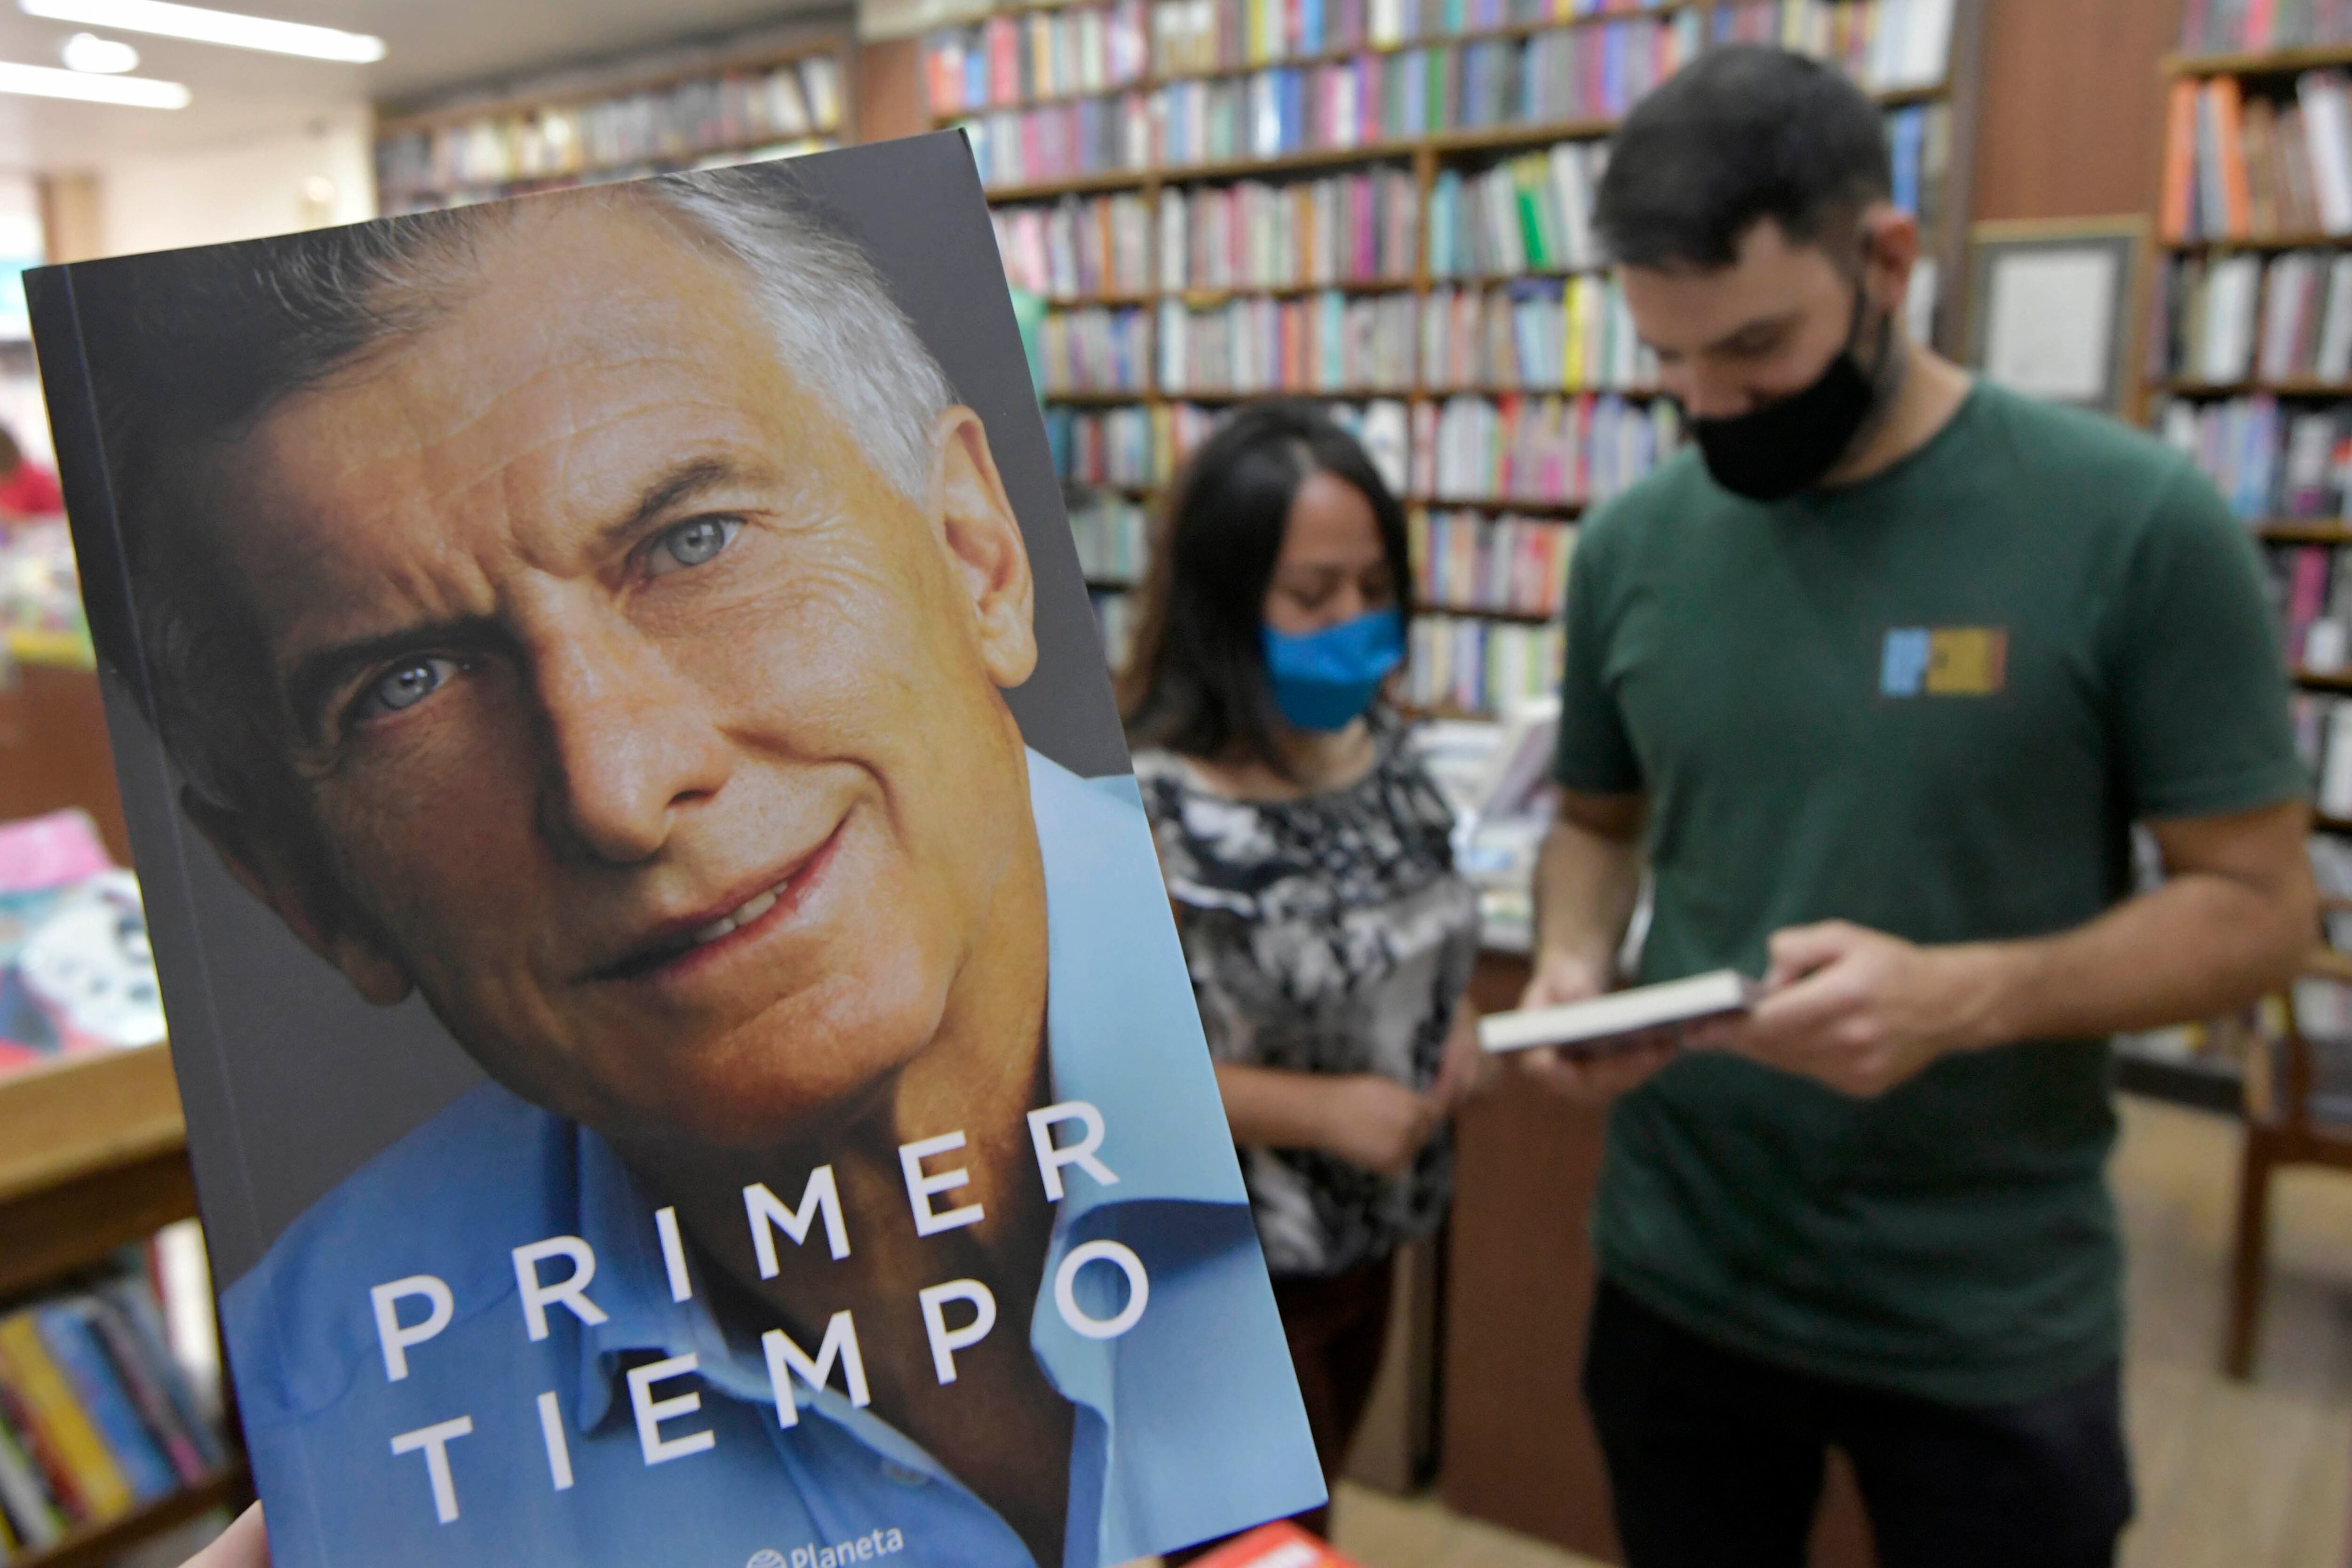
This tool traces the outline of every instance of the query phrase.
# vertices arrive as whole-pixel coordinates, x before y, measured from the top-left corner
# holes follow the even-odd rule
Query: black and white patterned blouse
[[[1452,1017],[1468,984],[1478,942],[1475,892],[1453,869],[1450,808],[1406,743],[1402,725],[1375,710],[1376,763],[1361,780],[1344,787],[1291,801],[1238,801],[1213,793],[1184,760],[1166,751],[1140,751],[1134,759],[1213,1055],[1217,1061],[1329,1074],[1376,1073],[1425,1089],[1436,1077]],[[1441,1131],[1405,1173],[1381,1177],[1319,1151],[1244,1148],[1242,1165],[1270,1271],[1278,1276],[1329,1275],[1376,1260],[1437,1224],[1452,1187],[1451,1138]]]

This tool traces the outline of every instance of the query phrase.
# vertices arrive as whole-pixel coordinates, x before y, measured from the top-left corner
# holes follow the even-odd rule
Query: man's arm
[[[1772,937],[1766,994],[1745,1022],[1719,1031],[1720,1042],[1784,1069],[1810,1076],[1851,1095],[1875,1095],[1907,1079],[1943,1056],[2028,1039],[2083,1037],[2212,1016],[2286,984],[2315,937],[2316,897],[2305,847],[2308,810],[2299,799],[2237,814],[2149,824],[2165,857],[2167,881],[2079,928],[2043,939],[1920,946],[1842,921],[1791,928]]]
[[[1640,793],[1605,795],[1562,793],[1553,826],[1539,848],[1535,884],[1536,944],[1531,978],[1519,1002],[1522,1008],[1557,1005],[1601,994],[1612,984],[1615,960],[1638,900],[1643,870],[1640,837],[1647,803]],[[1632,1088],[1658,1068],[1672,1052],[1671,1040],[1597,1058],[1571,1058],[1550,1047],[1514,1053],[1518,1065],[1537,1079],[1580,1100],[1598,1102]]]

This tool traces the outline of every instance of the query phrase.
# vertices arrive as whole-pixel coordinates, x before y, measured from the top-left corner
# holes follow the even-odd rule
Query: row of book
[[[2253,53],[2352,41],[2352,4],[2345,0],[2187,0],[2182,16],[2181,49],[2189,54]]]
[[[1558,691],[1565,651],[1564,633],[1558,624],[1538,626],[1511,624],[1479,617],[1433,614],[1417,616],[1412,624],[1407,658],[1397,689],[1400,700],[1412,708],[1498,716],[1513,706]]]
[[[1384,166],[1362,173],[1276,184],[1251,180],[1228,186],[1170,187],[1161,190],[1158,216],[1160,288],[1202,289],[1311,286],[1408,280],[1413,273],[1420,218],[1419,186],[1409,168]]]
[[[2340,821],[2352,820],[2352,700],[2313,693],[2297,693],[2291,701],[2291,715],[2298,752],[2315,783],[2315,807],[2320,816]]]
[[[1087,307],[1048,313],[1040,332],[1041,366],[1044,388],[1048,395],[1108,392],[1146,392],[1152,367],[1152,314],[1147,309]]]
[[[1421,385],[1440,388],[1512,388],[1537,391],[1640,390],[1656,383],[1656,355],[1641,342],[1619,281],[1612,276],[1588,273],[1568,278],[1537,276],[1490,287],[1440,286],[1431,291],[1422,316]]]
[[[1107,664],[1115,675],[1126,668],[1132,655],[1137,595],[1120,588],[1092,591],[1090,598],[1103,642]]]
[[[1174,395],[1195,393],[1338,392],[1351,389],[1408,390],[1412,386],[1417,299],[1407,293],[1351,294],[1334,289],[1304,298],[1238,297],[1215,306],[1194,309],[1170,300],[1160,306],[1158,390]]]
[[[2148,367],[2151,377],[2226,384],[2251,379],[2343,381],[2352,371],[2352,258],[2301,250],[2265,259],[2250,253],[2176,257],[2158,272],[2153,301]]]
[[[1679,418],[1666,400],[1629,401],[1613,394],[1567,396],[1457,396],[1413,406],[1411,493],[1433,500],[1581,505],[1606,500],[1640,479],[1672,453],[1681,439]]]
[[[1151,262],[1152,222],[1150,204],[1139,194],[1119,193],[1083,199],[1072,195],[1052,205],[1002,206],[991,209],[999,251],[1010,284],[1049,298],[1069,299],[1144,294],[1153,287]]]
[[[1530,270],[1591,269],[1605,261],[1591,219],[1593,202],[1607,163],[1606,142],[1566,142],[1503,161],[1480,173],[1450,168],[1440,171],[1432,189],[1428,231],[1428,271],[1434,278],[1515,275]]]
[[[1632,14],[1636,23],[1671,30],[1682,58],[1710,42],[1775,43],[1835,61],[1870,87],[1890,89],[1934,85],[1946,74],[1953,0],[1727,0],[1711,6],[1676,6],[1670,16],[1643,19],[1638,13],[1669,7],[1615,4],[1580,7],[1575,0],[1159,0],[1146,22],[1141,0],[1117,1],[993,16],[982,23],[935,30],[926,41],[926,76],[931,104],[937,114],[1027,105],[1039,100],[1108,90],[1144,79],[1233,71],[1352,51],[1388,53],[1422,42],[1593,21]],[[1644,35],[1604,26],[1622,39],[1603,51],[1639,47],[1626,41]]]
[[[734,71],[584,103],[550,106],[396,132],[377,142],[378,188],[386,205],[406,205],[415,198],[446,191],[625,169],[655,162],[684,162],[708,153],[836,132],[844,119],[838,59],[833,55],[814,55],[761,72]]]
[[[1021,184],[1101,174],[1272,158],[1308,151],[1363,147],[1465,129],[1614,120],[1699,48],[1696,13],[1683,12],[1669,21],[1643,19],[1557,32],[1368,54],[1311,66],[1265,68],[1245,76],[1174,81],[1155,88],[989,113],[964,123],[984,180],[992,184]]]
[[[1093,409],[1048,405],[1043,415],[1056,473],[1068,484],[1141,490],[1167,483],[1183,459],[1214,426],[1219,412],[1187,404],[1160,404]]]
[[[1161,76],[1234,69],[1359,48],[1392,49],[1426,40],[1680,8],[1647,0],[1164,0],[1153,10],[1153,69]],[[1950,26],[1950,0],[1733,0],[1696,8],[1701,35],[1713,41],[1773,42],[1838,61],[1864,79],[1892,84],[1932,82],[1941,78]]]
[[[2212,400],[2168,399],[2157,414],[2156,427],[2162,438],[2191,458],[2242,518],[2352,519],[2352,430],[2343,411],[2305,407],[2291,413],[2267,394]]]
[[[2264,552],[2276,624],[2282,635],[2282,654],[2287,666],[2315,674],[2336,674],[2352,662],[2352,550],[2325,545],[2270,545]]]
[[[1384,165],[1359,174],[1299,180],[1164,188],[1155,216],[1150,203],[1135,192],[1003,207],[994,212],[1000,248],[1013,283],[1059,300],[1192,289],[1266,289],[1404,282],[1414,273],[1420,192],[1410,169]],[[1592,205],[1607,160],[1605,142],[1571,140],[1476,171],[1442,170],[1433,187],[1427,226],[1428,271],[1435,278],[1510,277],[1531,271],[1594,270],[1606,263],[1591,222]],[[1899,205],[1927,217],[1948,144],[1941,105],[1899,109],[1887,115]]]
[[[1057,474],[1069,485],[1140,490],[1163,485],[1230,410],[1179,402],[1093,409],[1048,405],[1044,417]],[[1384,398],[1353,401],[1318,398],[1317,406],[1360,440],[1386,483],[1399,495],[1406,492],[1409,478],[1407,408],[1402,401]]]
[[[215,1412],[174,1355],[161,1302],[143,1271],[127,1269],[92,1288],[40,1301],[0,1317],[0,1558],[41,1552],[79,1530],[105,1523],[218,1473],[227,1458]]]
[[[1423,608],[1548,616],[1557,614],[1562,605],[1576,537],[1575,527],[1558,519],[1416,507],[1407,512],[1416,595]]]
[[[1132,584],[1140,580],[1148,562],[1149,552],[1145,507],[1135,499],[1097,490],[1070,507],[1068,513],[1081,572],[1091,584]]]
[[[2159,218],[2160,234],[2166,240],[2238,239],[2323,232],[2332,235],[2352,233],[2352,101],[2343,72],[2314,69],[2298,77],[2292,100],[2245,96],[2239,79],[2229,76],[2176,80],[2168,102]]]
[[[1643,476],[1675,450],[1682,440],[1679,417],[1667,401],[1587,394],[1567,396],[1463,395],[1410,405],[1396,399],[1322,402],[1324,409],[1360,437],[1387,480],[1401,497],[1493,507],[1534,506],[1574,507],[1608,499]],[[1224,412],[1182,402],[1094,409],[1048,407],[1045,420],[1058,474],[1071,484],[1141,491],[1167,483],[1189,453],[1212,431]]]
[[[1036,99],[1102,91],[1141,79],[1150,69],[1151,17],[1145,0],[1112,0],[1108,4],[1071,5],[1015,14],[999,13],[977,24],[935,31],[925,41],[927,87],[933,111],[939,115],[991,106],[1016,106]]]

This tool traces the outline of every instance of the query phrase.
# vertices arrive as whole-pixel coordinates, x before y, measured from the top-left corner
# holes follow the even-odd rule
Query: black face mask
[[[1849,451],[1879,404],[1879,386],[1854,357],[1865,297],[1858,289],[1853,324],[1848,342],[1812,384],[1753,412],[1733,417],[1690,419],[1690,429],[1711,477],[1725,489],[1757,502],[1778,502],[1817,484]],[[1882,337],[1879,363],[1883,372],[1892,352],[1892,316]]]

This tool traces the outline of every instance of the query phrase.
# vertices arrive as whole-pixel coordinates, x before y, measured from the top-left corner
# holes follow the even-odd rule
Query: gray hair
[[[284,397],[324,384],[376,351],[426,331],[463,300],[489,239],[548,200],[650,208],[687,241],[743,274],[783,363],[799,382],[827,401],[887,483],[919,503],[928,492],[938,416],[956,400],[948,380],[867,258],[781,166],[674,175],[513,204],[422,214],[350,227],[123,263],[76,282],[110,465],[142,668],[134,681],[166,747],[194,793],[216,807],[241,809],[281,795],[289,717],[257,695],[275,691],[261,630],[205,532],[234,502],[203,476],[209,460],[243,441]]]

